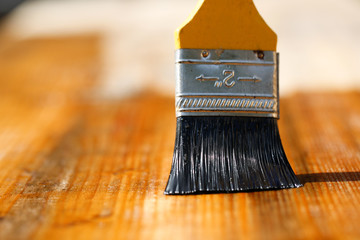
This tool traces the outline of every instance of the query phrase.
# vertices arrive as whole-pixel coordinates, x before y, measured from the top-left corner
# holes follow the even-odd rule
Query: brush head
[[[195,12],[184,25],[176,31],[176,69],[177,73],[176,90],[176,104],[177,126],[176,139],[172,167],[165,194],[185,194],[215,192],[233,192],[302,187],[288,162],[280,140],[277,124],[279,114],[278,73],[278,55],[276,51],[277,36],[266,24],[257,11],[252,0],[200,0]]]
[[[295,175],[287,159],[282,146],[278,130],[277,120],[273,118],[256,118],[232,116],[226,117],[177,117],[177,128],[172,167],[167,185],[164,194],[186,194],[220,192],[235,192],[276,189],[296,188],[302,185]]]

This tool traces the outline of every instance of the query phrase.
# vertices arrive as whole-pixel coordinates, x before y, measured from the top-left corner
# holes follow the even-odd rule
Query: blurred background
[[[111,98],[120,98],[147,88],[172,96],[174,92],[174,46],[173,31],[189,14],[196,4],[196,0],[25,0],[0,0],[0,50],[4,50],[14,42],[33,39],[88,35],[95,35],[99,37],[100,47],[101,68],[96,85],[96,94]],[[280,54],[280,94],[284,96],[301,91],[338,91],[360,89],[360,0],[291,0],[254,0],[259,11],[268,24],[278,35],[278,50]]]

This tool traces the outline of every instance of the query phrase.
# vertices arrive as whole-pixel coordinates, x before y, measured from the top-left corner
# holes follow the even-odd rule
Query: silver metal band
[[[178,49],[176,53],[176,116],[233,116],[268,117],[279,118],[278,89],[278,53],[270,51],[228,50]]]

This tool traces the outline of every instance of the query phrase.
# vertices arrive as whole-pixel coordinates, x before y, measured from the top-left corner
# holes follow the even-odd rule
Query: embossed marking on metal
[[[232,115],[258,117],[270,117],[279,118],[278,91],[278,53],[271,51],[264,51],[261,59],[256,51],[242,50],[222,50],[218,49],[214,50],[204,49],[180,49],[176,51],[176,69],[177,73],[176,88],[176,116],[227,116]]]

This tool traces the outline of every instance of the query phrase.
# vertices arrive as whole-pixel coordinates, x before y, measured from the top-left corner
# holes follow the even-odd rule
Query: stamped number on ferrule
[[[235,71],[233,70],[224,70],[223,73],[224,77],[225,78],[221,79],[218,77],[205,77],[204,74],[199,75],[201,76],[196,77],[196,80],[203,82],[210,81],[215,81],[214,86],[219,88],[223,86],[223,85],[228,88],[232,88],[236,83],[237,82],[233,79],[235,76]],[[261,81],[261,79],[255,75],[251,77],[237,77],[236,80],[239,81],[251,82],[255,83]]]

